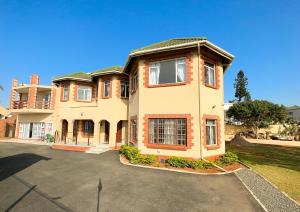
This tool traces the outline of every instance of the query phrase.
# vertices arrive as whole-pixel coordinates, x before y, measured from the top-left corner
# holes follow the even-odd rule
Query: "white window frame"
[[[206,78],[205,79],[205,84],[211,86],[215,86],[216,84],[216,68],[215,64],[207,61],[205,61],[204,64],[204,71],[206,72],[207,69],[208,71],[208,75],[207,73],[208,79],[208,83],[206,82]],[[212,78],[211,74],[211,70],[213,70],[214,75],[213,76]],[[207,64],[207,63],[213,66],[213,68],[205,64]],[[205,72],[204,76],[206,77],[206,74]]]
[[[120,85],[120,96],[123,98],[128,98],[129,96],[129,82],[127,81],[121,80]],[[126,96],[122,96],[122,91],[121,93],[122,89],[121,91],[122,85],[123,84],[124,85],[125,95]]]
[[[82,101],[91,101],[92,97],[92,87],[90,86],[78,85],[77,90],[77,100]],[[83,94],[82,99],[79,95],[79,90],[83,90]],[[90,91],[90,96],[89,94]]]
[[[110,87],[111,81],[109,80],[104,80],[104,92],[103,96],[106,97],[110,97],[110,92],[111,94],[110,88],[111,90],[111,85]],[[108,95],[106,95],[107,92]],[[108,88],[108,93],[107,91]]]
[[[207,146],[213,146],[217,145],[218,141],[217,142],[218,137],[217,126],[217,120],[213,119],[206,119],[206,130],[205,128],[206,132],[206,141],[205,141]],[[212,133],[216,134],[214,136],[214,141],[210,140],[209,144],[207,141],[208,139],[207,128],[209,128],[210,139],[212,139],[211,133],[212,135]],[[208,123],[208,121],[214,121],[214,124]],[[214,129],[214,133],[213,131]]]
[[[170,61],[175,61],[175,81],[177,82],[165,83],[161,83],[164,84],[168,84],[181,83],[185,83],[187,80],[187,68],[186,57],[181,57],[179,58],[164,60],[163,60],[152,62],[149,64],[149,68],[148,73],[149,77],[148,84],[151,85],[160,85],[159,81],[159,77],[157,84],[155,84],[151,83],[151,68],[154,68],[155,67],[150,67],[152,66],[156,66],[155,68],[158,69],[158,76],[160,72],[161,62]],[[186,64],[185,73],[185,80],[180,82],[179,83],[177,79],[178,77],[178,63],[181,59],[182,60],[185,62],[180,64]]]
[[[69,85],[64,85],[63,90],[63,96],[62,100],[65,101],[67,101],[69,97]]]

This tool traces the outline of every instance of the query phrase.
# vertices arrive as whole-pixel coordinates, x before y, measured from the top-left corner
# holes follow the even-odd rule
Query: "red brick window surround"
[[[220,121],[220,117],[218,116],[212,115],[208,115],[204,114],[202,118],[202,124],[203,146],[208,150],[212,150],[219,149],[221,145],[221,138]]]
[[[192,80],[192,57],[190,53],[186,54],[175,55],[153,59],[146,60],[144,63],[144,86],[147,88],[163,87],[168,86],[173,86],[190,84]],[[174,74],[174,81],[177,81],[175,82],[169,82],[167,83],[163,82],[159,82],[163,77],[161,73],[162,73],[160,69],[163,63],[165,67],[171,65],[175,67]],[[183,71],[185,67],[185,72],[181,72]],[[151,73],[153,78],[150,77]],[[152,80],[152,82],[149,81]]]
[[[61,84],[61,99],[60,97],[61,102],[65,102],[69,100],[70,88],[70,84],[68,83],[64,83],[66,84]]]
[[[193,145],[192,141],[193,139],[193,129],[192,118],[190,114],[148,114],[144,116],[143,133],[143,137],[145,146],[149,148],[160,149],[179,150],[184,151],[191,148]],[[170,144],[172,142],[175,144]]]
[[[205,56],[201,56],[202,68],[202,84],[208,87],[215,89],[219,89],[220,85],[220,75],[219,71],[218,62],[215,60],[211,58]],[[208,76],[209,71],[214,69],[213,75],[214,79],[212,79]],[[213,81],[213,83],[208,83],[210,82],[208,81]],[[208,79],[210,78],[210,80]]]
[[[102,99],[108,99],[112,97],[112,80],[109,78],[104,78],[102,79],[101,88],[102,93],[101,95]]]
[[[137,120],[137,116],[131,116],[130,119],[130,143],[135,144],[137,143],[138,133],[137,135],[138,129]]]

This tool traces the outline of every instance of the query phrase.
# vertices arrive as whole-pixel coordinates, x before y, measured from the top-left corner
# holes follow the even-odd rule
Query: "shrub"
[[[200,169],[204,168],[204,162],[201,160],[193,160],[189,161],[189,167],[195,169]]]
[[[130,161],[131,161],[140,156],[140,154],[139,150],[135,147],[127,145],[122,145],[120,150],[121,154],[122,154]]]
[[[172,156],[166,160],[166,163],[173,167],[182,168],[188,168],[189,166],[189,161],[187,159],[179,157]]]
[[[127,145],[122,145],[120,151],[120,153],[124,155],[131,163],[136,164],[142,164],[149,165],[153,164],[156,160],[156,156],[154,155],[141,155],[140,152],[136,147]]]
[[[131,161],[131,162],[135,164],[139,164],[150,165],[156,162],[156,156],[154,155],[140,155],[138,156]]]
[[[235,153],[231,152],[226,152],[224,156],[219,157],[216,161],[217,164],[224,165],[228,165],[238,162],[238,157]]]

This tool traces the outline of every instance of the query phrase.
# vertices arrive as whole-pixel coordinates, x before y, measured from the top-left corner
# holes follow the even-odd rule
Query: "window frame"
[[[130,142],[134,144],[137,143],[138,139],[138,131],[137,118],[135,117],[133,118],[131,118],[130,123]]]
[[[61,91],[61,101],[64,102],[68,101],[69,100],[70,88],[70,84],[62,84]],[[67,93],[66,94],[68,95],[65,96],[65,90],[67,87]]]
[[[188,70],[188,66],[187,57],[183,56],[184,57],[178,57],[167,59],[161,60],[157,60],[149,62],[148,75],[148,87],[155,87],[166,86],[179,85],[186,84],[188,80],[187,78]],[[151,65],[154,64],[158,64],[159,70],[160,72],[161,63],[168,61],[175,61],[175,82],[165,83],[161,83],[160,85],[159,81],[157,84],[151,84]],[[185,80],[181,82],[178,82],[178,62],[179,60],[183,60],[185,64]]]
[[[217,145],[217,138],[218,134],[217,129],[217,120],[215,119],[206,119],[206,139],[205,137],[206,141],[206,145],[209,146],[213,146]],[[207,131],[208,127],[209,129],[209,136],[210,134],[211,136],[212,130],[214,130],[213,135],[214,133],[214,138],[213,143],[211,137],[209,137],[210,138],[210,142],[208,142],[208,134]],[[215,123],[213,124],[209,124],[208,121],[212,121]]]
[[[76,91],[76,101],[85,102],[91,102],[92,100],[93,91],[93,87],[88,85],[84,85],[78,84],[80,85],[75,85],[77,86]],[[83,99],[79,98],[79,89],[80,91],[83,87]],[[87,97],[87,92],[85,91],[89,89],[90,91],[90,98],[88,99],[84,99],[84,97]]]
[[[125,99],[129,98],[129,92],[130,94],[129,89],[129,81],[125,80],[120,80],[120,89],[119,87],[120,91],[120,97],[123,98],[127,98]],[[125,88],[124,87],[125,92],[125,96],[122,96],[122,82],[124,84]],[[126,85],[127,83],[127,87]]]
[[[130,78],[130,92],[131,94],[135,93],[138,89],[138,82],[139,84],[138,80],[139,80],[138,68],[132,75]]]
[[[103,96],[106,98],[109,98],[110,96],[111,90],[110,92],[111,87],[110,83],[111,85],[111,80],[104,80],[104,92]],[[107,96],[106,94],[107,92]]]
[[[186,147],[187,145],[187,119],[185,118],[150,118],[149,117],[148,122],[149,143],[149,144],[154,145],[162,145],[181,146]],[[180,121],[184,121],[184,129],[180,130],[185,132],[180,135],[179,134]],[[166,138],[164,137],[169,136],[169,139],[173,137],[173,141],[170,141],[173,143],[166,143],[165,139],[161,144],[160,140]],[[173,121],[173,123],[168,123],[171,124],[166,128],[166,124],[162,124],[162,120],[167,121]],[[179,144],[179,136],[184,136],[184,140],[183,140],[182,144]],[[153,125],[151,122],[154,122],[153,136],[154,136],[153,143],[152,140],[152,130],[151,128]],[[174,132],[171,134],[166,133],[168,131],[168,127],[169,127],[169,132],[170,133],[170,130]],[[175,128],[171,129],[170,128],[172,127],[169,126],[174,125],[173,127]],[[163,130],[163,134],[159,133]],[[174,143],[175,140],[175,145]]]
[[[215,150],[220,148],[221,146],[221,137],[220,116],[216,115],[210,115],[204,114],[202,118],[202,143],[205,149],[206,148],[208,150]],[[210,120],[214,120],[215,122],[215,137],[216,143],[212,144],[208,144],[207,141],[207,121],[209,121]]]
[[[206,60],[204,62],[204,82],[206,86],[211,87],[216,87],[216,64],[210,61]],[[214,83],[210,84],[210,81],[212,77],[211,76],[211,72],[210,72],[212,68],[212,67],[211,67],[205,64],[208,64],[213,65],[213,73],[214,73],[213,78],[213,82]],[[208,82],[207,84],[206,75],[206,67],[208,70]]]
[[[108,99],[112,97],[112,79],[110,78],[105,77],[105,78],[100,79],[102,80],[101,85],[101,98],[104,99]],[[108,96],[105,96],[105,90],[106,86],[105,82],[106,82],[109,81],[109,91]]]

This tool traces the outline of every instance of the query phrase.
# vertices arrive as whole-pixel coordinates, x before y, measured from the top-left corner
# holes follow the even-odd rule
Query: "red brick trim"
[[[50,102],[51,100],[50,105],[50,109],[54,109],[55,108],[56,96],[56,88],[53,87],[51,90],[51,98]]]
[[[220,127],[221,127],[220,121],[220,117],[215,115],[208,115],[204,114],[202,118],[202,132],[203,138],[202,136],[203,141],[202,141],[204,148],[206,148],[208,150],[215,150],[220,148],[221,144],[221,131]],[[206,120],[216,120],[217,122],[217,144],[215,145],[207,145],[206,142]]]
[[[143,83],[146,88],[164,87],[169,86],[176,86],[190,84],[192,81],[193,80],[192,75],[192,55],[189,53],[185,54],[180,54],[169,56],[162,57],[154,59],[145,60],[144,65],[144,72]],[[171,83],[154,85],[149,85],[149,64],[152,62],[157,62],[165,60],[173,59],[177,59],[175,58],[185,58],[186,62],[186,82],[175,83]]]
[[[76,146],[60,145],[55,144],[51,146],[51,149],[59,150],[72,151],[77,151],[84,152],[90,149],[91,147]]]
[[[94,84],[92,84],[80,82],[81,83],[75,83],[74,86],[74,101],[79,102],[92,102],[96,100],[96,88]],[[77,95],[78,86],[88,86],[92,88],[92,94],[91,99],[90,101],[80,100],[76,99],[78,98]]]
[[[104,99],[108,99],[112,97],[112,82],[113,82],[111,78],[102,78],[101,87],[101,98]],[[110,94],[107,98],[104,94],[105,94],[104,87],[104,85],[106,80],[109,80],[110,82]]]
[[[28,96],[28,108],[33,109],[36,107],[36,103],[37,91],[37,87],[35,86],[33,87],[29,87]]]
[[[193,140],[194,139],[193,134],[193,125],[192,121],[193,117],[189,114],[146,114],[143,119],[144,120],[143,127],[143,142],[145,146],[149,148],[160,149],[179,150],[184,151],[191,148],[194,145]],[[150,144],[149,141],[149,119],[151,119],[152,118],[162,118],[160,119],[167,118],[175,118],[173,119],[180,118],[185,118],[187,121],[187,144],[186,146],[178,145],[155,144]]]
[[[32,75],[31,76],[30,81],[30,85],[38,85],[39,83],[39,75],[34,74]]]
[[[70,83],[63,83],[62,82],[61,87],[60,91],[61,89],[60,101],[63,102],[69,101],[70,91]],[[69,87],[68,91],[68,95],[66,100],[63,99],[63,95],[65,86],[68,86]]]
[[[130,140],[129,138],[130,143],[134,144],[138,141],[133,141],[133,135],[132,137],[133,132],[132,134],[132,128],[131,121],[135,120],[136,121],[137,129],[138,132],[138,119],[137,115],[132,116],[130,118],[130,123],[129,121],[130,127]],[[137,136],[138,138],[138,133]]]
[[[219,89],[220,85],[220,77],[218,62],[216,60],[206,56],[201,56],[202,75],[202,84],[206,86],[207,87],[209,87],[215,89]],[[215,85],[213,86],[209,85],[205,83],[205,61],[209,62],[215,65]]]

